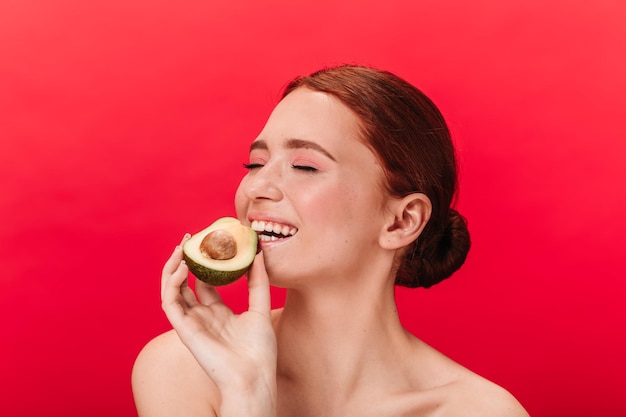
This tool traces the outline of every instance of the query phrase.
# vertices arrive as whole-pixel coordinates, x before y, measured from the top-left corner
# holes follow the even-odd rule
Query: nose
[[[249,172],[242,180],[240,185],[240,189],[250,201],[261,200],[276,201],[280,201],[283,197],[281,182],[282,174],[279,167],[273,166],[269,164]]]

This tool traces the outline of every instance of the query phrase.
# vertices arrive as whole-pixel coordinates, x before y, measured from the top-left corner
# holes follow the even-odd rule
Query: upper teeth
[[[276,234],[280,234],[286,236],[293,236],[297,232],[296,228],[271,222],[253,220],[251,226],[254,231],[261,232],[271,232]]]

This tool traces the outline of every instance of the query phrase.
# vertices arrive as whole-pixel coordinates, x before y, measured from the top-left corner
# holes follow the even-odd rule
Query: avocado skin
[[[194,261],[185,253],[183,253],[183,257],[191,273],[202,281],[214,286],[221,286],[229,284],[239,279],[249,270],[250,266],[248,266],[240,270],[232,271],[222,271],[208,268]]]

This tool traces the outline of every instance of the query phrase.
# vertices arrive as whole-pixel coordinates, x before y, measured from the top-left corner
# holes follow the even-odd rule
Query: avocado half
[[[230,217],[224,217],[217,220],[207,228],[195,234],[183,244],[184,259],[191,273],[201,280],[214,286],[220,286],[229,284],[240,278],[246,273],[253,261],[257,251],[257,233],[249,227],[242,225],[238,219]]]

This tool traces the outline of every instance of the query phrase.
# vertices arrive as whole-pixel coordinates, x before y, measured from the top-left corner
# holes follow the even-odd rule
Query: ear
[[[388,219],[383,230],[379,238],[379,245],[385,249],[393,250],[408,246],[418,238],[431,216],[432,206],[430,199],[424,194],[420,193],[413,193],[401,199],[391,199],[388,205]]]

